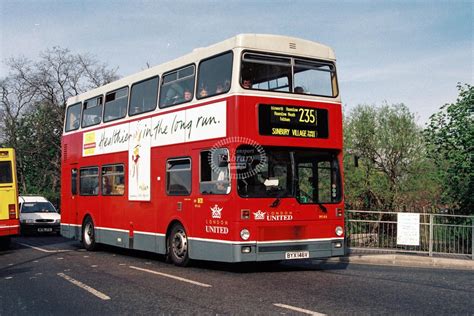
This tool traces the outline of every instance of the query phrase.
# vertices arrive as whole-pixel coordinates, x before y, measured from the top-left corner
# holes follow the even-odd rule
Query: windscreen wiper
[[[278,196],[272,203],[270,206],[271,208],[275,208],[276,207],[280,204],[280,200],[281,200]]]
[[[318,202],[317,204],[321,209],[322,211],[326,213],[327,211],[327,209],[322,203]]]

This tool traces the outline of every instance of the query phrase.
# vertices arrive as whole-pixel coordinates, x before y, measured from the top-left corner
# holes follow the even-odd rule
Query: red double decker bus
[[[339,256],[344,254],[344,220],[342,186],[342,114],[337,82],[334,53],[331,48],[314,42],[284,36],[244,34],[193,52],[173,61],[141,72],[72,98],[68,100],[62,145],[62,215],[61,232],[63,236],[82,240],[84,247],[90,251],[99,243],[165,254],[177,265],[185,266],[190,259],[232,262],[282,260]]]

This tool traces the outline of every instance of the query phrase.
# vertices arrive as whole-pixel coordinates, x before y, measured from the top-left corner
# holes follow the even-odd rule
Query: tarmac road
[[[474,279],[472,270],[456,270],[356,264],[352,262],[288,261],[281,263],[270,263],[235,265],[204,262],[194,262],[191,267],[181,268],[165,263],[162,257],[152,254],[109,247],[93,252],[84,251],[78,242],[55,236],[30,236],[14,238],[10,250],[0,252],[0,315],[52,314],[56,315],[93,314],[269,314],[325,314],[329,315],[354,314],[431,314],[439,315],[468,314],[474,313]]]

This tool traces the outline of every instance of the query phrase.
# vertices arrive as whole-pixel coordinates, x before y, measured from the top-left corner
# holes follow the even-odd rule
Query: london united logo
[[[256,211],[258,212],[253,213],[254,215],[255,220],[264,220],[265,218],[265,216],[266,212],[262,212],[261,210]]]
[[[214,207],[212,207],[210,208],[212,213],[211,212],[212,218],[216,219],[220,219],[221,217],[221,213],[223,209],[223,208],[218,207],[217,203],[216,205],[215,203]]]

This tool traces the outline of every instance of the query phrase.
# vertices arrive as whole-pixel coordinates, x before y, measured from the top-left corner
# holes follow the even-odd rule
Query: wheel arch
[[[178,224],[182,226],[185,230],[187,233],[188,231],[186,227],[180,219],[175,218],[168,224],[166,232],[166,242],[168,239],[170,234],[173,227]]]

